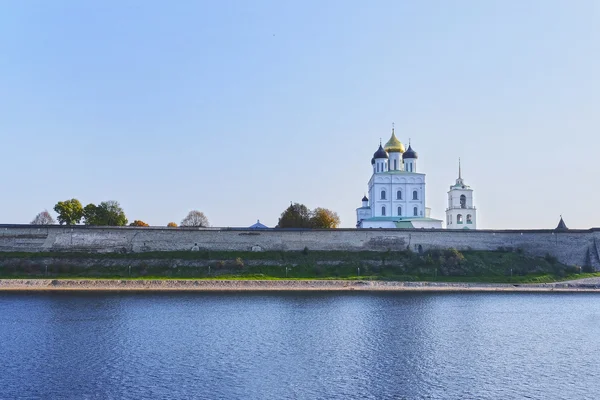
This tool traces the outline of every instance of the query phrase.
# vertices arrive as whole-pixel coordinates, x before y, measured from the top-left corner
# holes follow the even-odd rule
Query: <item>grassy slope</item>
[[[188,278],[207,279],[366,279],[416,281],[542,283],[596,276],[600,274],[581,274],[579,268],[564,266],[551,257],[531,258],[517,252],[503,251],[492,252],[444,250],[428,252],[422,255],[404,251],[394,252],[345,252],[341,251],[269,252],[220,252],[214,251],[184,252],[112,253],[103,254],[85,253],[0,253],[0,277],[11,278],[77,278],[184,279]],[[201,262],[205,265],[173,268],[173,261]],[[112,266],[102,266],[103,260],[111,260]],[[143,260],[152,261],[152,266],[145,265]],[[129,264],[135,261],[136,265],[129,269]],[[247,261],[253,261],[256,265],[249,266]]]

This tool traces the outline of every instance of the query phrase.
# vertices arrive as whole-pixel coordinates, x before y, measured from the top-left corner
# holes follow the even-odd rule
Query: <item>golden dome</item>
[[[403,153],[405,152],[405,148],[403,144],[396,138],[394,131],[394,129],[392,129],[392,135],[390,139],[385,145],[384,149],[389,153],[390,152],[398,152]]]

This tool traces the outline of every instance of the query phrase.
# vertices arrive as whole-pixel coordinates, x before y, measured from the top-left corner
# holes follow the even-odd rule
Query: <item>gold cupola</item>
[[[395,135],[394,130],[394,128],[392,128],[392,134],[390,140],[386,143],[384,148],[386,152],[390,153],[391,152],[398,152],[403,153],[405,152],[405,148],[403,144],[399,141]]]

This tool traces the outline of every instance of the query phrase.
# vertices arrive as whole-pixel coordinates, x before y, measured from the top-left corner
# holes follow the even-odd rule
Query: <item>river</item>
[[[600,391],[600,297],[594,294],[512,293],[279,293],[0,293],[0,399],[436,399],[595,399]]]

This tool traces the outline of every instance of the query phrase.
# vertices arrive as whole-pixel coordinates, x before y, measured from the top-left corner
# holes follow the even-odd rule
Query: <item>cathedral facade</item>
[[[368,183],[368,194],[363,197],[362,206],[357,209],[357,228],[416,228],[441,229],[443,221],[429,217],[431,209],[426,206],[426,175],[418,171],[418,155],[409,142],[408,150],[395,135],[393,127],[392,134],[388,142],[384,145],[380,144],[371,161],[372,169],[372,175]],[[459,170],[459,178],[448,194],[447,225],[449,229],[475,228],[475,208],[473,204],[472,189],[464,184]]]

